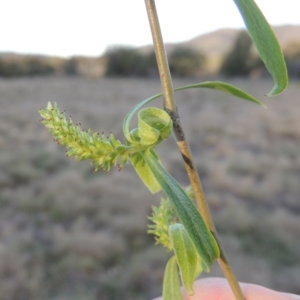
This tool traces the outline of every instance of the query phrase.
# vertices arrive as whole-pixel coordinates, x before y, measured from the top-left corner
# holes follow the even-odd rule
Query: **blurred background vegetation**
[[[174,77],[214,77],[219,75],[229,77],[264,77],[269,76],[255,50],[252,42],[247,32],[230,29],[224,29],[198,37],[185,43],[165,45],[168,54],[171,72]],[[104,77],[158,77],[158,72],[153,49],[149,46],[134,48],[120,45],[120,46],[110,46],[102,56],[92,58],[78,56],[69,58],[49,57],[34,55],[21,55],[10,53],[0,53],[0,77],[7,78],[25,76],[79,76],[99,78]],[[282,45],[287,62],[290,78],[300,78],[300,26],[283,26],[274,28]]]
[[[99,171],[95,175],[89,162],[76,162],[65,157],[64,149],[53,142],[51,136],[39,121],[38,109],[44,107],[48,101],[54,101],[85,129],[89,128],[107,133],[111,131],[123,142],[122,121],[128,110],[141,100],[159,92],[161,88],[152,50],[146,47],[138,50],[126,47],[112,47],[100,58],[74,57],[69,59],[1,54],[0,105],[0,274],[0,300],[112,300],[125,299],[148,300],[161,294],[163,271],[169,255],[162,247],[154,245],[154,239],[146,233],[149,214],[153,205],[158,205],[161,195],[151,195],[138,178],[131,166],[127,165],[121,173],[113,169],[109,175]],[[286,34],[278,33],[284,47],[290,74],[294,74],[287,91],[274,99],[261,98],[272,88],[272,83],[262,68],[246,32],[218,31],[219,37],[208,35],[201,38],[210,43],[209,52],[194,45],[200,42],[196,39],[187,44],[167,47],[172,73],[176,74],[174,82],[175,87],[200,81],[198,77],[210,77],[222,70],[222,76],[233,76],[228,81],[257,96],[267,105],[268,109],[215,92],[206,90],[194,90],[184,91],[177,95],[179,110],[211,210],[223,244],[239,280],[264,285],[269,288],[300,294],[300,166],[299,43],[290,41]],[[158,147],[164,166],[184,187],[189,183],[175,141],[171,138]],[[211,273],[202,276],[223,276],[218,265],[214,263]],[[234,57],[247,63],[229,68],[228,62]],[[225,46],[220,50],[219,41]],[[232,41],[227,45],[223,39]],[[196,77],[187,79],[181,77]]]

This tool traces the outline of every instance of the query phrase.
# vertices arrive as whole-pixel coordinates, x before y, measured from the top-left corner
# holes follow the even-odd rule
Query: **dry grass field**
[[[160,90],[160,83],[156,80],[145,80],[61,78],[9,79],[0,81],[0,289],[0,300],[111,300],[125,299],[145,300],[160,295],[164,268],[169,254],[159,246],[154,246],[153,237],[146,234],[150,206],[159,204],[161,195],[151,195],[139,180],[129,164],[120,172],[113,169],[109,175],[100,171],[94,174],[89,162],[76,162],[65,157],[64,149],[54,143],[49,133],[39,122],[38,110],[46,105],[48,101],[54,101],[86,129],[91,128],[108,134],[111,130],[122,141],[122,121],[127,111],[135,104]],[[270,99],[263,96],[271,89],[272,83],[267,80],[248,81],[236,80],[235,84],[254,94],[264,101],[268,109],[209,90],[189,90],[176,95],[183,125],[190,143],[211,210],[226,251],[239,280],[264,285],[271,288],[293,293],[300,293],[300,82],[292,82],[284,94]],[[174,140],[170,138],[158,148],[165,166],[175,178],[184,185],[188,184],[183,165]],[[209,276],[222,276],[219,266],[215,263]],[[180,86],[189,82],[175,79],[174,86]],[[157,100],[153,105],[161,106],[161,101]]]

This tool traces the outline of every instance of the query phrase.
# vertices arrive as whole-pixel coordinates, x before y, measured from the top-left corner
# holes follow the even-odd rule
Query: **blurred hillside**
[[[0,77],[4,77],[9,78],[13,77],[34,76],[71,76],[78,75],[86,77],[103,77],[105,66],[105,61],[103,57],[92,58],[88,57],[78,56],[67,59],[59,57],[54,57],[38,55],[25,55],[13,53],[0,53]]]
[[[229,29],[223,29],[199,36],[185,43],[186,46],[196,49],[204,54],[209,60],[209,64],[212,72],[217,72],[223,60],[226,55],[231,49],[236,39],[240,32],[240,30],[227,28]],[[292,43],[298,42],[300,48],[300,26],[295,26],[285,25],[287,26],[282,26],[272,27],[285,53]]]
[[[51,57],[35,55],[22,55],[11,53],[0,53],[0,77],[41,76],[79,76],[97,78],[106,76],[113,77],[117,76],[144,77],[154,77],[158,75],[155,58],[152,46],[146,46],[138,48],[131,48],[123,46],[115,46],[108,49],[102,56],[96,57],[89,57],[77,56],[66,59],[58,57]],[[174,44],[166,44],[166,50],[169,57],[171,73],[176,77],[190,77],[213,76],[219,75],[220,71],[223,75],[232,76],[231,72],[227,73],[222,71],[222,67],[226,62],[232,51],[239,52],[245,50],[241,49],[234,49],[237,40],[243,31],[235,29],[222,29],[207,34],[201,35],[191,40],[182,43]],[[300,26],[293,26],[288,25],[273,28],[280,42],[287,60],[287,64],[289,71],[291,77],[300,77]],[[251,58],[248,62],[248,71],[241,74],[235,74],[235,76],[263,76],[267,74],[257,55],[251,42],[248,47],[251,48]],[[233,59],[237,56],[233,54],[229,64],[238,64],[241,63]]]

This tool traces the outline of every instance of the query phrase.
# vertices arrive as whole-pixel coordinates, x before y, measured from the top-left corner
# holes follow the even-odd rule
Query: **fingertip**
[[[195,294],[193,296],[189,296],[186,294],[184,294],[184,300],[235,300],[235,297],[229,285],[227,280],[223,278],[205,278],[195,282],[194,289]],[[291,294],[282,293],[257,285],[245,283],[240,283],[240,284],[245,300],[300,300],[300,296],[295,295]]]
[[[194,284],[194,295],[190,296],[185,292],[183,292],[183,299],[186,300],[235,300],[235,297],[229,285],[227,280],[223,278],[203,278],[205,279],[197,280]],[[285,293],[281,293],[258,285],[245,283],[240,283],[240,284],[245,300],[300,300],[300,296],[292,294]],[[153,300],[162,300],[162,298],[157,298]]]
[[[300,296],[295,295],[291,294],[283,293],[276,291],[260,286],[252,284],[243,284],[245,283],[241,284],[243,292],[247,300],[295,300],[299,300]]]
[[[227,281],[221,278],[205,278],[195,282],[194,287],[194,292],[195,292],[193,296],[189,296],[186,294],[184,294],[184,300],[230,300],[234,299],[234,296],[230,288],[227,283]]]

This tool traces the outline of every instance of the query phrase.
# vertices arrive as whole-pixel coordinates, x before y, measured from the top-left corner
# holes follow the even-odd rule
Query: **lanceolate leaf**
[[[176,257],[174,256],[169,259],[169,260],[166,267],[164,275],[163,286],[163,300],[182,300],[180,285],[177,267]]]
[[[273,78],[275,84],[272,90],[268,95],[271,96],[276,95],[280,93],[287,87],[288,81],[286,66],[281,48],[275,35],[271,27],[268,23],[264,16],[257,5],[254,0],[234,0],[234,1],[240,12],[244,20],[245,24],[252,39],[265,65],[271,74]]]
[[[193,295],[193,285],[198,267],[198,254],[193,243],[189,237],[183,225],[178,223],[174,223],[169,228],[169,232],[175,254],[180,271],[182,282],[185,288],[190,295]]]
[[[220,254],[219,249],[215,240],[198,211],[185,192],[177,182],[162,166],[152,154],[150,151],[146,150],[143,154],[145,162],[147,163],[154,176],[161,186],[162,189],[172,203],[181,222],[185,228],[204,264],[209,267],[214,260],[218,258]]]
[[[225,83],[220,81],[206,81],[208,82],[204,82],[185,86],[180,87],[175,89],[175,91],[177,91],[194,88],[208,88],[220,91],[225,93],[230,94],[239,98],[250,101],[263,106],[263,104],[257,99],[251,95],[236,87],[230,84]]]
[[[253,102],[263,106],[263,104],[257,99],[251,95],[236,87],[232,85],[223,82],[217,81],[208,81],[201,83],[183,86],[178,88],[174,89],[175,93],[177,91],[189,89],[194,88],[208,88],[213,89],[230,94],[239,98]],[[129,112],[125,117],[123,123],[123,131],[126,138],[129,143],[133,144],[137,142],[132,139],[130,133],[130,123],[133,117],[143,106],[152,101],[161,97],[163,94],[159,93],[144,100],[139,103],[133,108]]]
[[[152,171],[147,164],[144,159],[144,157],[141,152],[136,152],[138,153],[135,153],[130,156],[130,160],[135,170],[143,182],[148,188],[150,192],[154,194],[160,191],[161,191],[161,186],[154,175],[153,175]],[[160,165],[159,159],[154,150],[151,150],[152,154],[154,154],[157,161]]]

